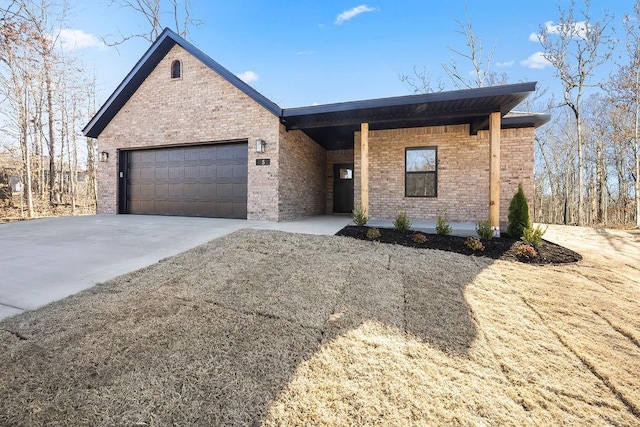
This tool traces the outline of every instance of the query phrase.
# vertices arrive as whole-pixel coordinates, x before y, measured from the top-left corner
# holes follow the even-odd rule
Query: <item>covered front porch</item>
[[[381,221],[387,224],[401,210],[405,210],[414,224],[420,223],[428,230],[439,212],[446,212],[452,223],[460,224],[455,231],[465,235],[474,232],[476,221],[489,218],[497,234],[506,221],[506,205],[519,183],[523,182],[529,197],[533,197],[533,130],[550,119],[546,115],[510,112],[535,89],[535,82],[495,87],[343,103],[283,110],[282,121],[288,131],[300,130],[326,150],[326,212],[350,212],[354,205],[366,210],[372,222]],[[413,165],[407,165],[416,158],[416,149],[426,158]]]

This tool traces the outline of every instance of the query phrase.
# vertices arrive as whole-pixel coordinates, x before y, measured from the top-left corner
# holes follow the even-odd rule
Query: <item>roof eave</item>
[[[175,44],[179,45],[252,99],[277,117],[281,116],[282,110],[279,106],[261,94],[186,40],[168,28],[165,28],[107,100],[89,122],[82,130],[83,134],[88,137],[97,138],[107,125],[130,98],[144,80],[153,70],[166,54]]]
[[[114,103],[140,71],[150,58],[159,48],[168,36],[168,29],[165,29],[158,37],[154,43],[150,46],[142,57],[138,61],[132,69],[109,97],[107,100],[89,122],[82,130],[83,134],[88,137],[97,138],[104,128],[100,129],[96,134],[96,124],[102,119],[104,115],[114,104]],[[127,100],[131,97],[129,96]]]
[[[283,118],[315,114],[339,112],[382,107],[432,103],[446,101],[452,101],[464,99],[469,99],[492,96],[497,96],[512,95],[520,93],[527,95],[535,90],[537,82],[526,82],[522,83],[451,91],[383,98],[371,99],[337,103],[303,107],[287,108],[282,110],[282,114]]]
[[[528,127],[532,127],[537,128],[543,126],[551,120],[551,115],[544,113],[529,113],[511,117],[503,117],[502,121],[503,127],[518,128]]]

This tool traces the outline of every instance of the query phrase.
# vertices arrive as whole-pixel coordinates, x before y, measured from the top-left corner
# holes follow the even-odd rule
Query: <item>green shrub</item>
[[[451,232],[451,226],[448,224],[447,219],[446,211],[438,213],[436,226],[436,230],[437,234],[442,235],[449,235]]]
[[[507,233],[512,237],[518,239],[522,237],[524,229],[530,225],[530,221],[528,203],[521,184],[519,184],[518,190],[513,197],[510,203],[509,208]]]
[[[482,242],[478,238],[474,237],[468,237],[465,242],[465,247],[466,247],[472,251],[484,251],[485,247]]]
[[[476,227],[476,231],[481,240],[491,240],[494,236],[494,230],[489,220],[483,220],[478,222]]]
[[[412,239],[414,243],[419,244],[423,244],[427,242],[427,236],[424,234],[419,232],[414,234]]]
[[[411,222],[408,218],[405,211],[399,211],[394,221],[393,222],[394,229],[398,231],[405,232],[409,230],[411,226]]]
[[[534,247],[528,244],[522,244],[517,247],[516,252],[516,256],[520,258],[531,259],[538,257],[538,253]]]
[[[364,226],[368,222],[368,218],[367,214],[366,209],[364,209],[359,205],[353,210],[352,214],[352,218],[354,223],[359,226]]]
[[[381,233],[379,229],[377,228],[370,228],[369,230],[368,228],[366,235],[368,239],[375,240],[379,239],[381,237]]]
[[[523,234],[521,240],[530,245],[537,248],[540,244],[543,236],[547,230],[548,227],[545,227],[543,230],[539,224],[534,229],[532,224],[529,224],[529,226],[523,230]]]

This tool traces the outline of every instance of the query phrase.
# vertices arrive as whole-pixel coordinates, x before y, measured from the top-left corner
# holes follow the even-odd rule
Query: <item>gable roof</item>
[[[168,28],[165,28],[129,73],[85,127],[82,132],[85,136],[97,138],[115,116],[164,57],[176,44],[180,46],[230,83],[277,117],[281,116],[281,108],[276,104],[261,94],[186,40]]]
[[[82,131],[85,136],[97,138],[115,116],[170,50],[176,45],[180,46],[253,100],[280,119],[288,130],[300,129],[326,149],[336,149],[353,144],[353,132],[357,131],[363,122],[369,123],[371,130],[469,123],[472,135],[488,127],[488,115],[493,112],[500,112],[503,117],[502,128],[538,127],[549,121],[550,117],[546,115],[527,113],[509,114],[513,108],[525,99],[537,87],[534,82],[423,94],[355,101],[304,107],[283,109],[250,86],[169,28],[165,28]]]

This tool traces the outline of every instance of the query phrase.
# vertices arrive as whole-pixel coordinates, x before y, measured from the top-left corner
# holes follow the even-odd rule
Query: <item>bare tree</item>
[[[42,77],[41,81],[44,86],[46,95],[48,140],[47,145],[49,153],[49,192],[50,202],[53,206],[56,200],[55,195],[56,171],[55,158],[56,149],[55,136],[55,126],[54,89],[52,71],[57,60],[55,49],[59,29],[66,14],[67,6],[65,0],[58,4],[48,0],[18,0],[16,3],[20,6],[20,18],[33,28],[33,41],[37,51],[36,57],[40,60]]]
[[[446,88],[441,79],[434,80],[432,74],[427,71],[425,67],[419,68],[414,65],[412,74],[400,74],[399,77],[400,81],[408,86],[413,93],[418,94],[438,92],[441,92]]]
[[[627,77],[627,96],[622,99],[631,105],[633,113],[633,139],[632,148],[634,156],[634,176],[636,223],[636,227],[640,228],[640,143],[639,139],[640,127],[640,21],[640,0],[635,1],[633,15],[627,15],[624,21],[627,39],[626,40],[626,50],[629,57],[629,64],[622,68],[620,73]]]
[[[464,59],[466,63],[472,66],[472,78],[468,78],[466,72],[460,70],[456,59],[451,59],[449,63],[443,63],[442,66],[445,72],[455,86],[459,89],[499,85],[507,83],[509,77],[505,74],[499,74],[492,70],[492,62],[496,47],[496,43],[489,51],[485,53],[481,38],[474,32],[472,23],[465,5],[465,21],[455,20],[458,26],[456,32],[464,37],[466,49],[463,51],[450,47],[449,48],[455,55]]]
[[[143,18],[144,24],[139,28],[139,32],[135,32],[131,34],[126,34],[120,33],[119,36],[109,35],[102,39],[107,46],[118,46],[131,39],[137,38],[141,38],[151,43],[157,38],[162,31],[164,27],[172,27],[180,36],[187,37],[191,27],[200,25],[201,21],[195,19],[190,15],[193,7],[191,0],[111,0],[109,6],[117,5],[123,8],[130,9],[136,13],[138,17]]]
[[[610,59],[612,54],[615,43],[610,34],[609,25],[613,18],[607,12],[600,21],[592,21],[589,11],[590,2],[585,0],[585,7],[580,13],[583,20],[578,20],[575,15],[576,1],[572,1],[570,8],[566,11],[560,9],[560,17],[557,26],[548,25],[541,27],[539,37],[544,50],[544,56],[554,68],[563,85],[564,105],[568,106],[573,113],[576,123],[578,169],[578,194],[577,221],[578,225],[584,225],[584,163],[582,117],[582,102],[585,88],[598,85],[591,82],[595,69]]]
[[[27,200],[27,208],[29,219],[34,217],[31,175],[31,155],[28,138],[29,126],[29,85],[32,78],[31,73],[31,58],[33,54],[33,45],[29,43],[33,38],[33,30],[27,23],[12,19],[11,21],[4,20],[0,26],[0,61],[3,67],[0,77],[0,87],[4,100],[9,104],[10,108],[3,111],[14,124],[16,129],[22,158],[23,181],[25,185],[25,192]]]
[[[87,183],[88,191],[81,191],[77,177],[84,174],[81,170],[84,154],[80,152],[85,144],[79,144],[80,127],[95,111],[95,83],[86,78],[86,72],[73,55],[67,57],[62,46],[57,45],[56,38],[62,27],[66,9],[64,0],[14,0],[0,4],[0,120],[1,144],[9,152],[21,155],[8,158],[9,168],[20,175],[23,188],[20,206],[26,205],[27,215],[67,213],[65,206],[70,205],[72,214],[76,212],[80,197],[91,191],[91,201],[85,205],[85,212],[91,212],[95,204],[95,181]],[[93,141],[87,141],[87,157],[90,164],[86,166],[95,175],[95,147]],[[45,168],[48,175],[45,187]],[[89,101],[92,109],[86,108]],[[45,166],[46,153],[49,158]]]
[[[452,47],[448,47],[455,56],[463,59],[464,63],[472,67],[472,78],[468,78],[469,74],[461,70],[456,59],[452,58],[448,63],[442,63],[441,66],[455,88],[462,89],[499,85],[508,83],[508,77],[505,73],[499,74],[492,70],[492,61],[496,45],[486,54],[483,47],[481,38],[474,32],[472,23],[465,6],[465,21],[454,20],[458,27],[455,32],[463,36],[465,44],[465,50],[460,50]],[[411,74],[400,74],[399,79],[409,87],[413,93],[422,93],[441,92],[447,87],[440,78],[435,79],[432,73],[428,72],[424,67],[421,68],[414,66]]]

